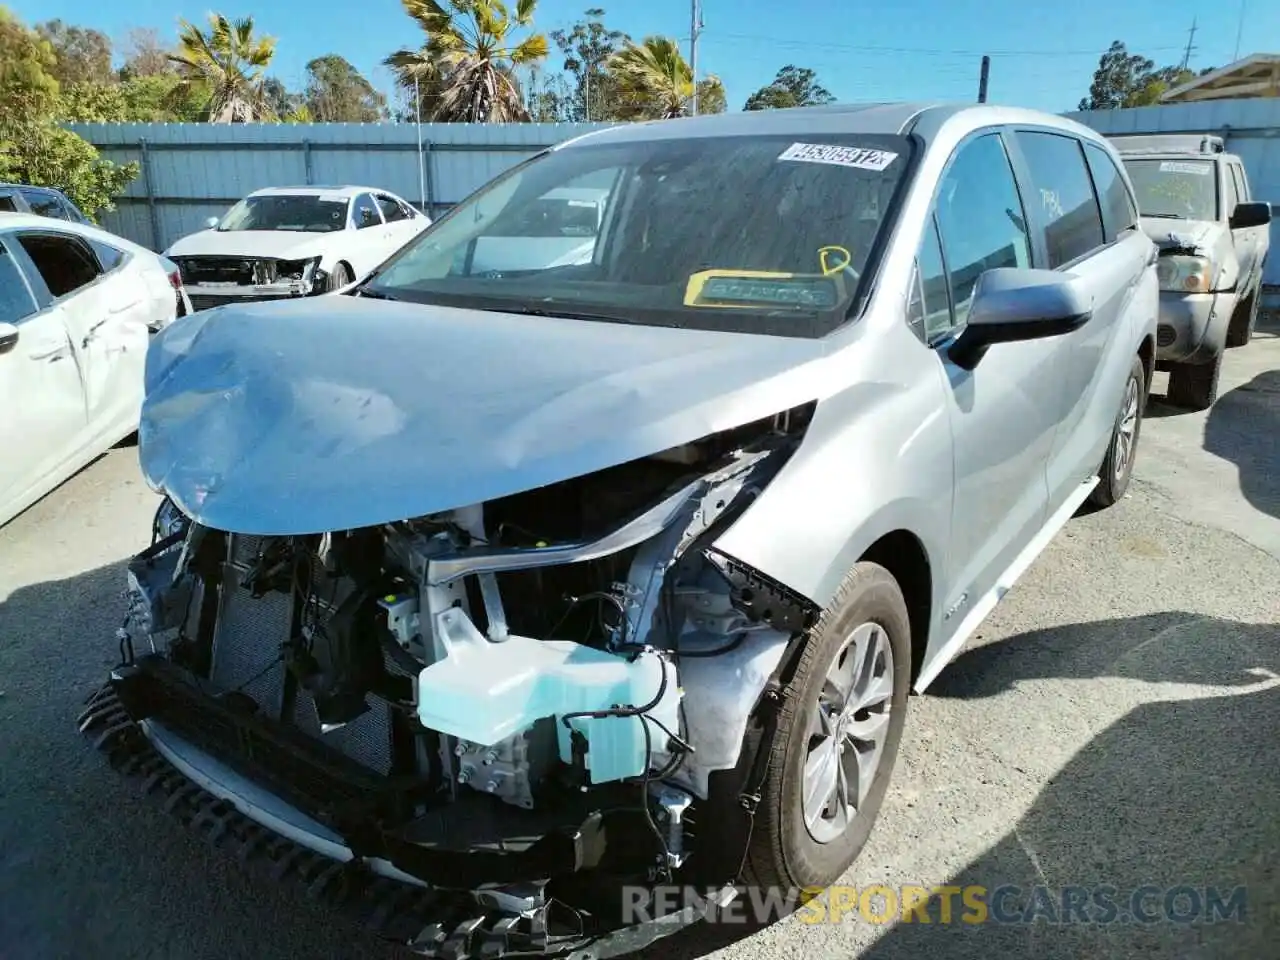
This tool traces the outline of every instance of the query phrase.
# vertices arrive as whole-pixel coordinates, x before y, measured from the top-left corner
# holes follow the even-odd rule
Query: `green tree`
[[[1079,101],[1078,110],[1106,110],[1155,105],[1167,91],[1214,69],[1210,67],[1197,72],[1177,66],[1157,67],[1154,61],[1136,54],[1130,54],[1122,41],[1114,41],[1101,57],[1090,86],[1089,96]]]
[[[60,88],[53,72],[57,62],[52,45],[38,33],[27,28],[5,8],[0,6],[0,124],[0,178],[62,189],[90,217],[113,206],[113,200],[138,173],[137,164],[117,165],[100,158],[94,146],[59,125],[53,118],[59,106]]]
[[[436,94],[429,119],[447,122],[504,122],[529,120],[529,112],[518,85],[516,70],[541,62],[547,56],[548,44],[545,35],[530,32],[537,0],[517,0],[514,14],[503,0],[401,0],[405,10],[426,35],[426,42],[417,50],[401,49],[383,61],[396,71],[402,85],[412,89],[416,78],[421,88],[436,83]],[[527,35],[515,42],[516,30],[525,31]]]
[[[624,32],[607,28],[603,22],[604,8],[593,8],[585,11],[584,18],[567,31],[562,29],[552,31],[550,36],[564,57],[563,68],[572,78],[573,90],[567,120],[578,121],[613,120],[617,108],[618,92],[616,79],[607,69],[607,65],[616,52],[630,39]]]
[[[310,115],[318,122],[376,122],[387,117],[386,100],[352,64],[338,54],[329,54],[312,60],[306,66],[308,78],[304,98]]]
[[[80,82],[110,83],[116,78],[112,65],[112,47],[110,39],[99,31],[67,24],[61,20],[55,19],[36,25],[36,32],[50,44],[56,59],[52,74],[62,85]]]
[[[750,96],[743,107],[747,111],[809,106],[831,103],[835,100],[834,96],[817,82],[815,70],[786,64],[776,75],[773,81]]]
[[[675,39],[661,36],[648,36],[640,43],[628,42],[610,59],[609,68],[618,85],[620,99],[619,119],[631,120],[676,118],[690,114],[694,89],[692,72]],[[699,113],[723,112],[725,101],[723,87],[718,78],[712,76],[698,82]]]
[[[248,122],[271,118],[271,113],[262,94],[265,71],[274,56],[275,38],[255,35],[253,17],[243,18],[232,21],[219,12],[208,15],[208,32],[185,20],[180,21],[178,49],[169,58],[177,65],[182,81],[178,88],[186,95],[199,88],[208,91],[207,120],[217,123]]]

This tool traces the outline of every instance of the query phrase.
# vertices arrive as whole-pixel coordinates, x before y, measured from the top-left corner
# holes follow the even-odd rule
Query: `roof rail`
[[[1224,137],[1208,134],[1155,134],[1107,136],[1107,138],[1120,154],[1152,153],[1179,154],[1224,154],[1226,145]]]

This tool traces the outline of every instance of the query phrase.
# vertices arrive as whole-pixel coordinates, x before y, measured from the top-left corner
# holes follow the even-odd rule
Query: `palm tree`
[[[254,36],[254,20],[250,17],[232,21],[222,14],[210,13],[208,32],[185,20],[180,20],[178,51],[169,57],[178,67],[183,79],[179,89],[186,93],[193,88],[209,90],[208,120],[215,123],[247,122],[272,118],[273,112],[267,104],[263,92],[264,72],[274,56],[275,38]]]
[[[430,90],[431,119],[447,122],[495,122],[528,121],[529,114],[516,77],[516,68],[529,66],[543,60],[549,51],[546,36],[533,32],[514,45],[512,35],[516,29],[530,29],[537,0],[517,0],[513,15],[503,0],[401,0],[406,12],[426,34],[426,41],[419,50],[401,49],[383,61],[397,72],[401,85],[411,90],[417,80],[425,103]]]
[[[609,69],[617,80],[623,104],[623,119],[670,119],[687,115],[695,89],[692,71],[674,38],[659,36],[648,36],[639,44],[630,41],[609,60]],[[724,108],[723,86],[717,77],[711,76],[697,83],[701,112],[721,112]],[[718,109],[706,110],[703,101],[718,105]]]

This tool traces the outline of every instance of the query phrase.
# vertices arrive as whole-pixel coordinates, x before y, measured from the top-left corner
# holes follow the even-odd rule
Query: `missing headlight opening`
[[[671,877],[699,855],[698,806],[710,797],[712,775],[738,765],[742,736],[765,684],[742,681],[752,664],[771,662],[809,625],[807,603],[712,547],[715,540],[785,463],[804,433],[813,405],[601,471],[486,503],[374,527],[307,536],[261,537],[205,528],[184,518],[167,500],[156,514],[152,546],[129,566],[130,605],[113,686],[153,742],[176,738],[262,784],[338,835],[352,851],[423,884],[461,889],[520,881],[536,882],[544,896],[586,869],[650,882]]]

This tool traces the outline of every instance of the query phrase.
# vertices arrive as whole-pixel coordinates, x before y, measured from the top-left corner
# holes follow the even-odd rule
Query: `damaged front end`
[[[700,917],[696,908],[636,926],[626,914],[622,890],[665,884],[731,890],[743,863],[778,680],[816,613],[808,601],[715,549],[716,539],[785,464],[807,427],[812,404],[655,455],[484,503],[379,526],[309,535],[251,536],[195,524],[166,499],[157,515],[152,546],[129,564],[128,614],[118,636],[122,661],[81,720],[103,749],[165,794],[174,812],[284,873],[297,872],[315,889],[360,906],[377,931],[424,955],[449,957],[560,954],[597,958],[629,952]]]

